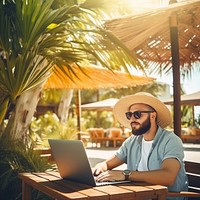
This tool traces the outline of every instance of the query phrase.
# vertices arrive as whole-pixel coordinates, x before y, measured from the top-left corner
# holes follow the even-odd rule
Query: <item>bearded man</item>
[[[110,158],[98,164],[92,169],[97,181],[129,180],[132,181],[141,181],[153,184],[157,184],[167,186],[169,191],[177,192],[182,191],[188,191],[188,182],[184,165],[184,154],[183,145],[181,140],[174,132],[164,129],[172,123],[172,117],[170,111],[163,102],[148,93],[141,92],[124,97],[119,100],[114,107],[113,112],[115,117],[123,126],[132,129],[132,135],[126,139],[117,152]],[[123,164],[127,163],[127,169],[122,171],[118,170],[111,170]],[[172,198],[173,199],[182,200],[182,197]]]

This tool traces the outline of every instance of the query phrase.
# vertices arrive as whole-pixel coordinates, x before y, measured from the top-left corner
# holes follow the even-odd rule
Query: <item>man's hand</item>
[[[102,163],[98,163],[93,169],[92,167],[92,172],[94,176],[98,176],[99,175],[105,171],[107,170],[107,166],[106,162],[100,162]]]
[[[123,174],[121,170],[110,170],[103,172],[99,174],[96,178],[96,181],[100,182],[109,181],[116,181],[125,180],[125,176]]]
[[[97,176],[104,172],[108,170],[110,170],[124,163],[124,162],[114,155],[113,157],[112,155],[112,157],[108,159],[103,162],[99,163],[94,167],[92,168],[92,172],[94,176]],[[123,175],[122,172],[121,175]]]

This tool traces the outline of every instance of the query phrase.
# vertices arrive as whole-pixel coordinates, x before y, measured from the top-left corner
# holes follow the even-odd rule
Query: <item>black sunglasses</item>
[[[156,111],[136,111],[134,112],[126,112],[125,114],[127,119],[130,120],[133,115],[135,119],[139,119],[140,118],[142,113],[151,113]]]

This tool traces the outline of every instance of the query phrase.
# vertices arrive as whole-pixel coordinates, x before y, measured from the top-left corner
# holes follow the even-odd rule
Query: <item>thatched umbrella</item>
[[[154,73],[156,69],[162,72],[169,72],[172,68],[173,72],[174,96],[174,129],[176,134],[180,135],[181,131],[180,86],[180,66],[183,71],[187,69],[189,71],[195,62],[200,62],[200,0],[191,0],[183,2],[172,4],[166,7],[156,9],[143,13],[139,14],[112,20],[106,22],[105,25],[107,29],[112,31],[112,33],[116,36],[130,49],[133,54],[137,54],[138,58]]]
[[[110,88],[119,88],[128,87],[147,84],[151,82],[156,79],[145,76],[138,76],[124,72],[120,71],[112,71],[102,67],[96,66],[98,65],[83,66],[80,68],[74,64],[73,69],[73,73],[72,71],[68,71],[67,67],[65,68],[66,74],[60,69],[56,67],[56,70],[48,79],[44,86],[44,88],[48,88],[63,89],[63,88],[70,89],[89,89]]]
[[[123,72],[119,71],[111,71],[105,68],[99,67],[95,65],[86,66],[81,68],[75,65],[73,65],[73,72],[64,67],[66,74],[61,70],[58,67],[56,70],[49,78],[44,86],[44,88],[60,89],[76,89],[77,92],[76,95],[77,96],[76,101],[78,128],[79,133],[81,130],[80,120],[81,112],[81,108],[80,89],[89,89],[112,88],[119,88],[128,87],[147,84],[152,82],[156,79],[144,76],[137,76]]]

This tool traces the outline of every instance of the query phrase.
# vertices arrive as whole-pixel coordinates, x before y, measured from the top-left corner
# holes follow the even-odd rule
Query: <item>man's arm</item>
[[[138,171],[135,172],[135,170],[130,176],[130,180],[137,181],[142,181],[154,184],[159,184],[163,185],[168,186],[173,184],[177,176],[181,166],[179,162],[176,158],[169,158],[165,160],[164,160],[162,164],[161,169],[149,171],[140,172]]]
[[[168,186],[173,184],[175,180],[180,169],[180,164],[178,160],[174,158],[170,158],[165,160],[164,160],[162,164],[161,169],[149,171],[132,171],[131,175],[129,177],[130,180],[134,181],[138,181],[147,182],[153,184],[158,184]],[[124,180],[125,178],[121,171],[111,170],[112,171],[107,171],[105,172],[100,174],[97,178],[98,181],[120,180]]]

